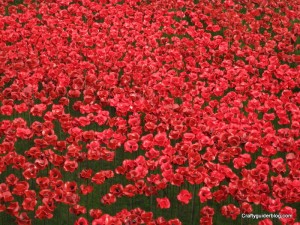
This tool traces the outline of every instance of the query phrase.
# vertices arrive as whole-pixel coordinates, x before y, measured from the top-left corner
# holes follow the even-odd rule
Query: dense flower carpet
[[[68,0],[0,0],[0,225],[137,225],[141,224],[152,225],[300,225],[300,88],[300,0]]]

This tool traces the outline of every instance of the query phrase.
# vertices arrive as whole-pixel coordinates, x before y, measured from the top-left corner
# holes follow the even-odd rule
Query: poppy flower
[[[19,178],[18,178],[13,174],[11,174],[7,176],[6,179],[5,178],[7,184],[13,186],[18,182]]]
[[[258,225],[273,225],[273,224],[272,220],[268,219],[265,219],[260,221],[259,220]]]
[[[80,190],[83,195],[86,195],[92,192],[93,190],[93,186],[87,185],[82,185],[84,184],[80,185]]]
[[[2,193],[2,197],[4,201],[5,202],[11,202],[15,199],[14,198],[11,192],[7,190],[7,191],[2,192],[1,195]]]
[[[286,170],[284,160],[281,158],[276,158],[278,159],[274,159],[271,161],[272,169],[273,171],[277,173],[284,173]]]
[[[62,174],[61,173],[57,168],[54,168],[50,170],[49,173],[49,179],[52,181],[57,180],[62,178]]]
[[[19,213],[21,214],[17,216],[17,224],[20,225],[31,225],[32,223],[31,224],[31,220],[30,218],[26,212],[21,212],[23,213]]]
[[[234,220],[235,220],[240,213],[240,209],[234,205],[232,204],[228,204],[230,205],[222,206],[221,211],[222,215],[226,216],[224,217],[229,217]]]
[[[99,209],[91,209],[89,212],[90,216],[95,219],[101,218],[99,217],[102,215],[102,211]]]
[[[168,221],[168,225],[182,225],[181,221],[177,218],[173,219],[172,219]]]
[[[109,205],[116,202],[116,196],[111,193],[109,193],[105,195],[101,198],[101,203]]]
[[[25,181],[20,181],[16,183],[12,191],[13,194],[20,196],[24,194],[27,189],[28,191],[29,187],[29,183]]]
[[[87,213],[86,212],[86,207],[76,204],[77,205],[75,205],[70,208],[69,207],[69,212],[78,216],[78,215],[83,214]]]
[[[209,188],[207,187],[202,187],[199,191],[198,195],[200,199],[201,204],[202,203],[208,200],[208,199],[212,199],[212,194]]]
[[[137,188],[133,185],[131,184],[126,185],[123,189],[123,195],[127,197],[131,197],[135,196],[137,192]]]
[[[78,165],[79,164],[75,161],[70,160],[66,160],[64,163],[64,167],[63,165],[64,170],[69,172],[73,172],[77,169]]]
[[[106,179],[103,173],[99,172],[97,173],[93,176],[91,180],[93,180],[91,181],[97,184],[103,184]]]
[[[110,194],[111,193],[117,197],[121,197],[123,195],[122,191],[123,193],[123,185],[119,184],[114,184],[116,185],[112,185],[109,190],[110,190]]]
[[[111,223],[113,219],[113,217],[108,215],[109,214],[104,214],[99,218],[95,219],[92,221],[92,225],[100,225],[111,224]]]
[[[252,207],[249,203],[245,202],[244,201],[241,205],[241,212],[249,214],[253,211]]]
[[[280,220],[281,222],[286,224],[290,223],[294,223],[296,218],[296,209],[293,208],[288,206],[286,206],[282,208],[279,212],[280,215],[291,215],[291,217],[281,217]]]
[[[187,190],[181,190],[179,194],[177,195],[177,199],[184,204],[188,204],[189,202],[192,198],[192,194]]]
[[[200,211],[200,214],[204,217],[213,217],[214,213],[215,215],[214,209],[208,206],[204,206]]]
[[[162,198],[156,198],[157,203],[160,208],[162,209],[166,209],[170,208],[170,202],[168,198],[166,197]]]
[[[201,217],[199,222],[200,222],[201,225],[203,224],[208,225],[212,225],[213,223],[213,218],[211,217]]]
[[[0,111],[2,115],[4,115],[11,116],[13,112],[13,107],[10,105],[4,105],[0,107]]]
[[[27,111],[28,110],[28,106],[24,103],[22,103],[18,105],[14,105],[14,109],[19,113],[23,113]],[[8,113],[7,111],[6,114]]]
[[[126,152],[130,152],[131,153],[138,150],[138,145],[135,140],[130,140],[124,143],[124,149]]]
[[[48,210],[46,206],[39,206],[35,212],[35,217],[39,219],[50,219],[53,217],[53,213],[52,215],[51,211]]]
[[[163,133],[158,133],[154,138],[154,143],[159,146],[166,146],[168,144],[168,140],[165,132],[161,132]]]
[[[81,217],[75,221],[74,225],[88,225],[89,224],[87,220],[88,219],[83,218],[85,217]]]

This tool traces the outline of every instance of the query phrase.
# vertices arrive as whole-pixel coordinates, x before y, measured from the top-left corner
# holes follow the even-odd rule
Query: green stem
[[[194,216],[194,209],[196,197],[195,198],[196,186],[194,183],[193,188],[193,197],[192,206],[191,219],[191,223],[189,224],[193,224]]]

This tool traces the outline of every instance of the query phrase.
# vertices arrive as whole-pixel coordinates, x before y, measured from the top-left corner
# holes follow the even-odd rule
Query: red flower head
[[[78,165],[79,164],[75,161],[70,160],[66,160],[64,163],[64,167],[63,165],[64,170],[69,172],[73,172],[77,169]]]
[[[52,181],[54,181],[62,178],[62,174],[61,173],[57,168],[53,168],[53,169],[49,171],[49,179]]]
[[[87,220],[88,219],[86,219],[82,217],[79,218],[79,219],[75,221],[74,225],[88,225],[89,224]]]
[[[151,212],[144,212],[141,214],[141,218],[144,223],[148,223],[153,220],[153,213]]]
[[[232,204],[230,204],[226,206],[222,206],[221,211],[222,215],[224,215],[225,217],[232,218],[230,219],[236,220],[237,217],[240,213],[240,209],[234,205]]]
[[[167,224],[170,225],[182,225],[182,224],[179,219],[176,218],[174,219],[169,220]]]
[[[109,193],[105,195],[101,198],[101,203],[108,205],[112,204],[116,202],[116,196],[111,193]]]
[[[198,195],[200,199],[201,204],[202,203],[205,202],[209,199],[212,199],[212,194],[209,188],[207,187],[202,187],[199,191]]]
[[[39,219],[51,219],[53,216],[52,212],[45,206],[39,206],[35,213],[35,217]]]
[[[17,183],[19,179],[13,174],[11,174],[7,176],[6,179],[6,183],[9,185],[13,186]]]
[[[114,184],[116,185],[112,185],[110,188],[110,193],[111,193],[117,197],[121,197],[123,194],[123,185],[119,184]]]
[[[167,136],[165,132],[161,132],[163,133],[158,133],[154,138],[154,143],[158,146],[167,146],[169,143]]]
[[[272,220],[268,219],[265,219],[260,221],[259,220],[258,225],[273,225],[273,224]]]
[[[251,205],[249,203],[245,202],[244,201],[241,205],[241,212],[244,213],[250,214],[253,210]]]
[[[170,202],[168,198],[166,197],[162,198],[157,198],[156,200],[158,204],[158,206],[162,209],[166,209],[170,208]]]
[[[192,198],[192,194],[187,190],[181,190],[179,194],[177,195],[177,199],[184,204],[188,204],[189,202]]]
[[[80,178],[88,179],[92,176],[93,170],[91,169],[85,169],[81,171],[80,174]]]
[[[213,217],[214,213],[215,215],[214,209],[208,206],[204,206],[200,211],[200,214],[204,217]]]
[[[10,202],[6,209],[8,214],[15,216],[16,218],[19,212],[20,208],[20,207],[18,202]]]
[[[26,212],[22,212],[18,217],[17,215],[17,224],[20,225],[30,225],[32,224],[31,221],[30,217],[28,216]]]
[[[78,204],[75,205],[69,208],[69,212],[78,216],[79,215],[84,214],[86,213],[86,209],[85,207]]]
[[[129,152],[131,153],[138,150],[138,145],[136,141],[137,140],[130,140],[126,142],[125,141],[124,148],[126,152]]]
[[[273,172],[280,173],[284,173],[286,170],[286,166],[283,159],[281,158],[276,158],[278,159],[273,159],[271,162],[271,164]]]
[[[99,218],[95,219],[92,221],[92,225],[112,225],[111,223],[113,219],[114,218],[108,215],[109,214],[105,214],[103,215]]]
[[[137,189],[134,185],[130,184],[129,184],[125,186],[123,190],[123,195],[128,197],[132,197],[136,195],[137,193]]]
[[[15,184],[17,185],[15,185],[13,190],[12,193],[19,196],[23,195],[25,192],[26,191],[29,189],[29,183],[25,181],[20,181]]]
[[[90,216],[95,219],[101,218],[99,217],[102,215],[102,211],[99,209],[91,209],[89,212]]]
[[[81,186],[80,184],[80,190],[83,195],[86,195],[92,192],[93,190],[93,186],[87,185],[82,184]]]
[[[35,207],[37,203],[38,202],[34,199],[30,198],[25,198],[22,204],[23,209],[30,211],[34,211]]]
[[[0,111],[2,115],[4,115],[11,116],[13,112],[13,107],[10,105],[4,105],[0,107]]]
[[[279,213],[280,215],[284,215],[280,218],[280,221],[284,224],[290,224],[294,223],[294,222],[296,218],[296,213],[297,213],[296,209],[292,208],[288,206],[286,206],[280,210]],[[286,216],[289,215],[288,217]]]

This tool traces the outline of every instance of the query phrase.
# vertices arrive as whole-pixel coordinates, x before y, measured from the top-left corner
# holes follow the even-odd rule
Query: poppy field
[[[0,225],[189,225],[300,225],[300,65],[300,0],[47,0],[1,0],[0,5]]]

